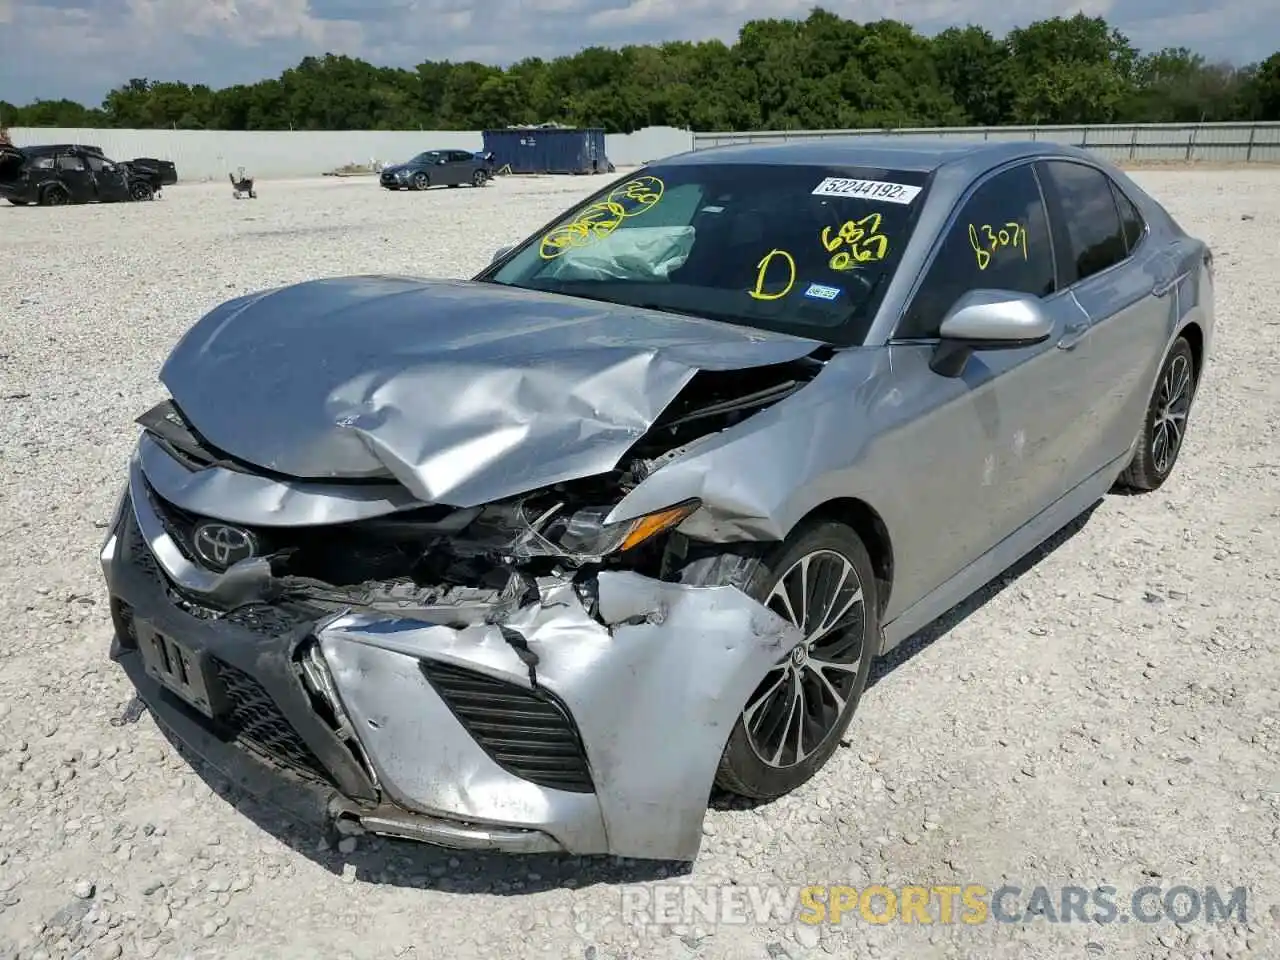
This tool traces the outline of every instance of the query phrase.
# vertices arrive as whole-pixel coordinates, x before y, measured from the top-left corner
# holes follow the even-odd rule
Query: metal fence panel
[[[740,143],[802,140],[821,137],[898,136],[908,139],[936,138],[950,140],[1012,141],[1038,140],[1086,148],[1116,162],[1257,162],[1280,163],[1280,122],[1234,123],[1062,126],[1023,126],[944,128],[862,129],[831,131],[758,131],[742,133],[721,132],[693,133],[693,149]]]

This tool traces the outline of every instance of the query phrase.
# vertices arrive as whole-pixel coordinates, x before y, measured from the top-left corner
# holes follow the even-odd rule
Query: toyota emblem
[[[199,558],[212,567],[219,569],[225,569],[240,561],[254,556],[257,552],[257,543],[252,533],[244,529],[215,522],[205,522],[197,525],[193,532],[193,547]]]

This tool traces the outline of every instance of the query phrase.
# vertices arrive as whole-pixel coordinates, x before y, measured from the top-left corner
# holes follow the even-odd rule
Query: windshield
[[[758,164],[692,164],[654,166],[595,195],[525,242],[502,263],[481,273],[477,280],[694,315],[846,345],[861,343],[914,227],[928,175],[920,172]]]

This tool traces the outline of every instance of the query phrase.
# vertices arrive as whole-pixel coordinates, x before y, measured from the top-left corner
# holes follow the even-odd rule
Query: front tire
[[[1159,488],[1171,475],[1184,442],[1190,409],[1195,395],[1198,374],[1192,349],[1185,337],[1179,337],[1174,343],[1160,370],[1151,396],[1134,458],[1119,479],[1118,486],[1136,492],[1148,492]]]
[[[715,776],[717,787],[756,800],[773,800],[794,790],[812,778],[830,760],[851,720],[866,686],[879,632],[877,582],[870,556],[855,531],[835,522],[812,522],[800,527],[782,543],[745,554],[719,554],[694,560],[682,571],[681,582],[692,585],[734,585],[804,631],[806,640],[766,673],[743,709],[729,737]]]
[[[137,202],[150,201],[155,198],[155,193],[151,186],[145,183],[138,182],[131,185],[130,190],[130,194],[132,199]]]
[[[412,188],[419,191],[428,189],[430,185],[430,177],[424,172],[419,172],[412,177]]]

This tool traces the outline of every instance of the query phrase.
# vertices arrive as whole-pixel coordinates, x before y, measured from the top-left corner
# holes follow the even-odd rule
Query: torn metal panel
[[[858,475],[868,443],[881,431],[892,428],[900,412],[902,394],[889,389],[887,358],[881,352],[852,350],[839,352],[811,382],[782,401],[755,414],[735,428],[702,437],[674,455],[625,496],[608,514],[605,523],[619,523],[687,499],[700,499],[702,508],[681,525],[681,532],[694,539],[712,542],[781,539],[808,511],[827,501],[860,490],[878,499],[891,492],[898,478],[880,474],[864,479]]]
[[[394,482],[375,484],[301,483],[243,473],[215,466],[200,470],[188,469],[172,457],[151,437],[145,434],[139,440],[138,451],[143,473],[158,494],[178,507],[231,522],[267,526],[298,526],[346,523],[422,506],[403,486]]]
[[[545,584],[544,601],[520,609],[503,623],[453,629],[358,614],[341,615],[316,632],[337,687],[384,789],[409,810],[544,830],[574,853],[603,853],[651,859],[693,860],[700,846],[702,822],[720,755],[746,700],[765,672],[801,640],[798,630],[733,587],[691,587],[657,581],[629,572],[603,572],[597,577],[600,621],[591,618],[571,583]],[[423,658],[469,669],[523,688],[547,690],[561,700],[574,720],[588,759],[595,794],[546,789],[512,777],[483,752],[424,677],[418,661]],[[511,642],[511,633],[523,639],[537,666],[531,666]]]
[[[432,281],[382,277],[354,277],[301,284],[226,303],[197,323],[176,347],[160,373],[177,404],[209,443],[263,469],[306,480],[394,478],[421,502],[474,506],[555,483],[599,474],[612,468],[699,370],[736,370],[802,358],[819,346],[810,340],[634,308],[468,281]]]

